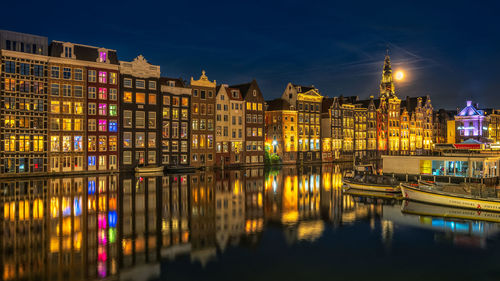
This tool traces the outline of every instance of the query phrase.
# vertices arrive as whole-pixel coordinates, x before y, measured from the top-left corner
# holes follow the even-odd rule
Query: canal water
[[[169,175],[135,175],[131,173],[89,176],[9,180],[0,181],[0,271],[3,280],[297,280],[500,280],[500,223],[500,214],[486,214],[402,201],[387,195],[375,197],[364,194],[348,194],[342,190],[342,167],[335,165],[284,167],[278,170],[265,170],[261,168]]]

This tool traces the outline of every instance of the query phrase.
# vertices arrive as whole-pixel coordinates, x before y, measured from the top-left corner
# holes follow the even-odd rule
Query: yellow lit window
[[[74,113],[77,114],[83,114],[83,104],[79,102],[75,102],[74,105]]]
[[[148,97],[148,103],[152,105],[155,105],[156,103],[156,94],[149,94]]]
[[[136,103],[146,104],[145,103],[145,94],[143,93],[136,93]]]
[[[251,110],[251,104],[253,103],[247,102],[246,107],[247,110]]]
[[[257,110],[257,103],[252,103],[252,110]]]
[[[262,109],[262,103],[258,103],[258,110],[261,111]]]
[[[72,120],[70,119],[63,119],[63,130],[66,131],[70,131],[72,130],[71,127]]]
[[[126,102],[131,103],[132,101],[132,92],[129,92],[125,91],[124,94],[123,98],[124,102]]]
[[[117,73],[111,72],[109,74],[109,83],[112,84],[116,84],[117,82]]]
[[[58,101],[51,101],[51,113],[60,113],[60,102]]]
[[[60,150],[60,147],[59,136],[51,136],[50,146],[50,150],[54,152],[56,152]]]

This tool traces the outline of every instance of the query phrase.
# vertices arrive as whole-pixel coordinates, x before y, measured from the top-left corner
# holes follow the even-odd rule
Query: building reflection
[[[147,280],[161,276],[160,263],[165,260],[186,259],[205,268],[231,247],[254,246],[258,245],[266,226],[277,227],[282,231],[284,240],[289,244],[303,242],[314,243],[330,228],[340,227],[362,221],[370,226],[370,231],[377,231],[383,244],[391,246],[396,223],[446,229],[437,236],[473,244],[477,239],[468,237],[479,237],[479,244],[485,246],[485,230],[493,229],[489,223],[470,223],[415,216],[401,215],[400,206],[393,202],[345,194],[342,189],[342,166],[330,164],[310,167],[284,166],[277,170],[266,171],[262,168],[220,171],[201,171],[191,174],[149,174],[145,175],[123,174],[0,181],[0,259],[2,280],[73,280],[108,279]]]

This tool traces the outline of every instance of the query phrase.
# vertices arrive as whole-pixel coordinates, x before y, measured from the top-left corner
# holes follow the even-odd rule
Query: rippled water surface
[[[261,168],[173,175],[145,175],[123,174],[0,181],[1,189],[0,268],[2,280],[306,280],[500,280],[500,213],[483,213],[403,201],[386,194],[380,196],[342,191],[341,167],[334,164],[299,168],[294,166],[268,171]]]

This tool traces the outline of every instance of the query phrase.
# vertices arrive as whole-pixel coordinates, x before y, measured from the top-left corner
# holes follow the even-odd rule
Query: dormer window
[[[102,51],[100,52],[99,53],[99,62],[106,62],[107,57],[107,53],[108,52]]]
[[[238,92],[237,91],[233,91],[232,93],[232,97],[234,98],[238,98]]]
[[[253,90],[253,96],[255,97],[257,94],[256,90]]]
[[[168,81],[168,85],[171,87],[175,87],[175,81]]]
[[[64,57],[68,58],[72,58],[72,47],[67,46],[65,47],[64,48]]]

